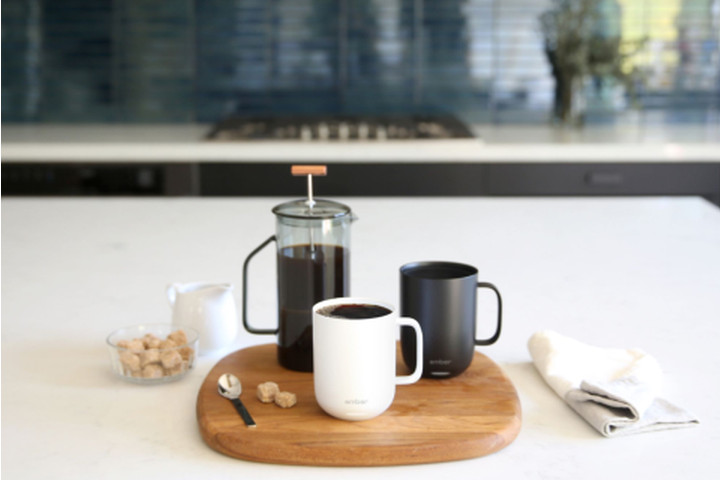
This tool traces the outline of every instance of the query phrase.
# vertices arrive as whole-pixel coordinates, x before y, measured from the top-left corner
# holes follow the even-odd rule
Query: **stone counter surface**
[[[168,283],[193,281],[234,282],[239,303],[243,258],[274,231],[272,207],[287,198],[2,198],[2,475],[9,479],[146,478],[349,479],[384,478],[421,480],[443,478],[566,479],[715,478],[720,468],[719,354],[720,322],[720,210],[700,198],[557,198],[547,199],[493,198],[343,198],[360,219],[352,225],[352,294],[399,302],[398,267],[407,262],[432,259],[465,262],[479,267],[480,280],[493,282],[504,295],[504,328],[499,342],[479,350],[500,365],[517,389],[522,407],[522,428],[515,442],[495,454],[471,460],[412,466],[356,468],[293,467],[242,461],[219,454],[203,444],[194,415],[199,386],[223,353],[200,357],[194,370],[179,382],[147,387],[129,383],[112,375],[105,337],[116,328],[137,323],[170,322],[171,313],[165,293]],[[663,397],[699,416],[697,427],[604,439],[561,400],[536,372],[526,346],[531,334],[546,328],[601,347],[641,348],[656,357],[664,372]],[[255,265],[249,313],[258,327],[272,327],[276,315],[274,257],[268,254]],[[273,341],[272,336],[255,336],[242,331],[230,350]],[[479,318],[492,316],[490,299],[479,297]],[[249,411],[262,405],[247,397]]]
[[[285,162],[292,161],[319,162],[508,162],[720,162],[720,130],[714,124],[647,127],[615,125],[567,129],[542,126],[517,126],[473,125],[477,139],[420,141],[333,141],[319,142],[285,141],[213,142],[203,140],[210,125],[94,125],[6,125],[2,127],[2,161],[7,162],[231,162]]]

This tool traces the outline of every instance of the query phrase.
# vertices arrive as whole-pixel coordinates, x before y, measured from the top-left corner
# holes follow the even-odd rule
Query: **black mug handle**
[[[487,288],[493,291],[496,295],[498,303],[498,313],[496,331],[490,338],[486,339],[479,339],[475,338],[475,345],[490,345],[496,342],[500,335],[501,331],[502,305],[502,301],[500,293],[498,289],[492,284],[488,282],[479,282],[477,285],[478,288]]]
[[[257,329],[249,325],[247,317],[247,306],[248,274],[249,262],[256,254],[273,241],[276,241],[276,236],[274,234],[250,253],[245,260],[243,267],[243,299],[242,303],[243,323],[244,326],[247,331],[254,334],[276,334],[279,330],[279,326],[274,329]]]

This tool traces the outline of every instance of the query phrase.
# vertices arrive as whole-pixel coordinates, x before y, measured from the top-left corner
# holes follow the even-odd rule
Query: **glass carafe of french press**
[[[244,263],[243,276],[243,324],[247,331],[256,334],[278,334],[277,359],[282,366],[292,370],[311,372],[313,367],[312,346],[312,306],[321,300],[349,295],[350,253],[350,226],[354,218],[349,207],[337,202],[312,198],[312,175],[325,175],[325,166],[293,166],[293,175],[308,175],[308,198],[283,203],[274,207],[272,211],[276,217],[276,233],[249,254]],[[278,325],[277,329],[256,329],[249,324],[247,312],[248,268],[250,260],[261,250],[274,241],[277,246],[277,271]]]

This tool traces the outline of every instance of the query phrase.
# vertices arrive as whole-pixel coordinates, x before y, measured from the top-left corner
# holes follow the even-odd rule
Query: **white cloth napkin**
[[[551,331],[539,331],[529,339],[528,348],[538,371],[555,392],[589,423],[606,437],[689,426],[699,423],[696,417],[658,397],[662,383],[662,372],[658,363],[653,357],[638,349],[601,348],[589,345]]]

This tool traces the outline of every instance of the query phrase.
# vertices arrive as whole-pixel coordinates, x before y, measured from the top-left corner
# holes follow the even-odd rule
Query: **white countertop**
[[[202,380],[222,354],[200,358],[194,370],[180,382],[148,387],[124,382],[112,375],[104,337],[116,327],[143,322],[170,322],[165,286],[174,281],[232,281],[240,288],[243,258],[274,230],[271,207],[285,199],[185,199],[72,199],[2,198],[2,475],[9,479],[248,478],[386,478],[506,478],[510,479],[713,478],[720,469],[720,409],[716,408],[720,390],[720,274],[720,209],[699,198],[516,199],[462,198],[344,198],[360,218],[352,227],[352,293],[398,302],[398,267],[406,262],[427,259],[457,260],[478,266],[481,280],[493,281],[504,295],[504,330],[498,344],[480,350],[499,364],[516,386],[523,409],[523,428],[514,443],[493,455],[470,460],[413,466],[364,468],[322,468],[281,466],[248,462],[223,456],[203,444],[195,419],[195,400]],[[586,342],[609,347],[640,347],[656,357],[665,372],[664,397],[700,417],[698,427],[607,439],[598,434],[558,398],[535,371],[525,344],[532,333],[540,329],[552,329]],[[258,256],[250,312],[254,319],[275,318],[273,254]],[[234,348],[272,341],[272,337],[241,333]]]
[[[202,139],[211,126],[200,124],[160,125],[2,125],[2,161],[45,162],[256,162],[281,162],[296,161],[321,162],[629,162],[720,162],[720,129],[716,123],[692,125],[659,125],[651,127],[633,124],[590,126],[580,129],[543,126],[521,126],[473,125],[478,139],[383,141],[335,141],[317,142],[289,141],[210,142]]]

